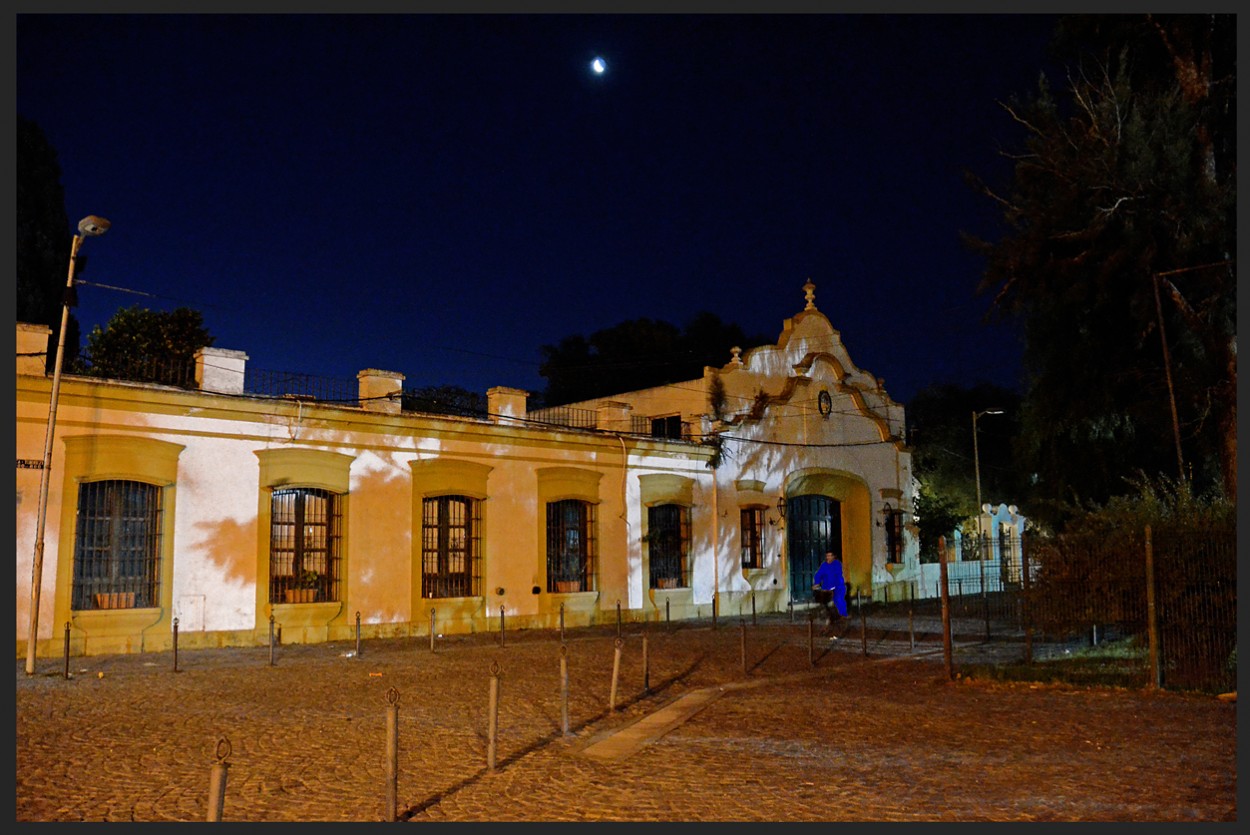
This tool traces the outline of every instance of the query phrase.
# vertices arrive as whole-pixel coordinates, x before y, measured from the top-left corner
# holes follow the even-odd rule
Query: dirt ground
[[[16,664],[17,821],[205,821],[217,744],[230,742],[224,821],[367,821],[384,819],[386,693],[393,687],[399,699],[395,819],[414,821],[1235,821],[1237,817],[1237,704],[1206,696],[1142,690],[946,679],[940,646],[876,640],[867,656],[853,634],[809,644],[805,627],[774,618],[755,627],[733,621],[675,629],[627,630],[622,639],[615,708],[611,706],[616,634],[608,628],[570,631],[565,651],[569,677],[567,703],[559,682],[559,635],[534,632],[511,635],[502,648],[489,634],[443,640],[434,654],[423,640],[398,639],[336,644],[279,647],[273,666],[266,648],[184,651],[174,673],[170,653],[71,659],[72,678],[62,678],[59,662],[43,660],[35,677]],[[606,762],[580,753],[593,742],[621,731],[687,693],[712,688],[717,694],[707,707],[628,756]],[[488,768],[488,684],[498,663],[497,768]],[[973,660],[975,646],[957,646],[957,657]],[[568,705],[570,734],[561,733],[563,703]]]

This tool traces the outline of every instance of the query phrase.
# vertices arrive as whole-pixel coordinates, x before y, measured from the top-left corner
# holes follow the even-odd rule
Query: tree
[[[912,449],[913,474],[936,494],[949,498],[966,518],[977,514],[976,483],[978,457],[983,500],[1023,504],[1027,495],[1028,473],[1017,462],[1013,444],[1018,429],[1020,394],[989,382],[969,387],[947,384],[933,385],[919,391],[907,405],[908,437]],[[992,410],[1002,410],[1002,415],[982,416],[977,423],[977,448],[974,455],[972,413]]]
[[[683,330],[670,323],[646,318],[630,320],[595,332],[589,338],[579,335],[567,336],[556,345],[545,345],[541,348],[543,359],[539,372],[547,381],[543,400],[548,405],[559,405],[701,377],[705,366],[720,367],[730,358],[730,349],[736,346],[744,348],[769,342],[765,337],[747,337],[739,325],[724,323],[712,313],[702,312],[692,318]]]
[[[914,506],[917,523],[919,543],[919,561],[928,563],[940,561],[939,543],[941,537],[947,537],[948,546],[954,529],[967,518],[967,513],[959,505],[955,499],[937,493],[929,486],[922,482],[914,501]]]
[[[907,405],[908,433],[912,453],[913,473],[920,487],[915,506],[923,560],[936,561],[938,536],[950,537],[957,526],[978,514],[975,458],[979,458],[983,501],[1015,503],[1027,507],[1028,473],[1020,467],[1013,451],[1013,439],[1017,431],[1020,394],[987,382],[967,388],[951,384],[933,385],[919,391]],[[1002,410],[1003,414],[983,417],[977,425],[979,455],[973,456],[972,413],[990,409]]]
[[[1203,487],[1216,482],[1232,497],[1236,489],[1236,382],[1234,253],[1235,165],[1231,147],[1235,93],[1232,15],[1078,17],[1064,22],[1057,43],[1069,66],[1065,90],[1054,92],[1043,74],[1035,95],[1003,105],[1024,133],[1023,147],[1008,154],[1015,164],[1008,189],[999,190],[972,176],[972,183],[1000,207],[1005,232],[997,242],[968,239],[988,259],[980,290],[994,293],[993,309],[1023,321],[1027,389],[1022,407],[1022,457],[1057,517],[1065,505],[1123,495],[1133,472],[1175,472]]]
[[[199,349],[213,345],[214,337],[203,327],[202,313],[183,306],[169,312],[158,312],[135,306],[118,310],[103,329],[97,326],[89,333],[85,361],[78,370],[93,376],[176,385],[189,385],[194,383],[194,356]]]
[[[19,116],[17,120],[16,245],[16,320],[22,322],[47,325],[53,329],[52,344],[58,339],[72,234],[66,214],[60,168],[56,153],[38,124]],[[78,322],[71,316],[66,336],[66,361],[72,360],[78,353],[79,337]],[[46,367],[51,371],[55,355],[49,350]],[[85,258],[79,258],[79,271],[84,267]]]

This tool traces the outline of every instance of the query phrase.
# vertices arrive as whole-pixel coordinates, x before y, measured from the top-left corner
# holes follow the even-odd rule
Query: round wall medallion
[[[821,416],[828,417],[832,409],[832,402],[830,394],[827,390],[822,390],[818,396],[818,408]]]

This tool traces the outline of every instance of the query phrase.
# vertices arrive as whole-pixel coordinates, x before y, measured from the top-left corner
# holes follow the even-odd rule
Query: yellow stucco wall
[[[876,520],[886,500],[898,507],[910,477],[910,457],[897,437],[901,413],[866,373],[854,368],[825,316],[811,311],[788,322],[778,345],[749,351],[719,372],[732,398],[721,430],[727,439],[718,468],[710,468],[711,448],[698,443],[499,421],[384,412],[288,399],[225,395],[65,376],[54,442],[43,587],[38,652],[43,657],[62,653],[62,624],[72,621],[74,653],[168,649],[175,616],[182,647],[266,644],[272,616],[284,642],[342,640],[354,636],[358,613],[364,636],[427,636],[433,609],[438,633],[497,630],[501,609],[510,628],[556,628],[563,610],[566,625],[615,622],[618,603],[626,621],[709,615],[714,599],[722,613],[784,610],[787,600],[785,533],[774,507],[780,497],[816,492],[840,501],[845,561],[852,584],[868,590],[884,576],[884,545]],[[161,605],[153,610],[74,612],[70,610],[77,483],[95,478],[128,478],[162,486]],[[333,603],[269,604],[267,591],[271,490],[281,486],[318,487],[340,495],[344,522],[339,599]],[[421,511],[424,498],[456,494],[481,500],[481,594],[457,599],[421,599]],[[564,594],[546,592],[545,504],[574,497],[595,505],[595,589]],[[689,509],[691,585],[685,589],[649,590],[645,537],[647,506],[671,501]],[[17,655],[25,652],[39,471],[17,471]],[[36,458],[43,445],[50,380],[31,370],[16,377],[18,460]],[[673,387],[664,403],[666,386],[612,399],[658,413],[706,411],[706,378]],[[740,507],[764,507],[763,566],[745,571],[740,562]],[[827,391],[833,409],[822,413],[819,393]]]

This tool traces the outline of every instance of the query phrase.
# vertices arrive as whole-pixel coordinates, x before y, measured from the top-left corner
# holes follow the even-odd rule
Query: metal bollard
[[[385,797],[383,821],[395,822],[398,802],[397,793],[398,761],[398,703],[401,694],[392,686],[387,692],[386,738]]]
[[[621,603],[619,599],[616,602],[616,614],[617,636],[618,640],[622,635],[622,626]]]
[[[67,621],[65,625],[64,636],[64,677],[67,681],[70,677],[70,648],[71,622]]]
[[[665,618],[666,624],[671,623],[671,601],[667,599],[665,601]]]
[[[954,678],[950,607],[948,570],[944,536],[939,536],[938,544],[939,560],[939,571],[938,588],[940,595],[943,638],[943,651],[945,672],[948,680]]]
[[[754,628],[757,624],[756,607],[755,595],[753,591],[751,595],[752,619],[752,625]]]
[[[915,583],[914,580],[908,587],[909,598],[908,613],[910,651],[914,652],[915,648],[914,613],[914,605]]]
[[[502,604],[500,607],[500,625],[499,642],[501,647],[505,646],[505,609]]]
[[[178,634],[179,620],[176,616],[172,621],[173,635],[173,643],[172,647],[173,651],[173,670],[176,674],[178,671]]]
[[[559,623],[561,644],[563,644],[565,640],[565,604],[562,602],[559,609]]]
[[[644,631],[642,641],[643,686],[644,693],[650,695],[649,676],[649,665],[648,636]]]
[[[432,653],[436,651],[436,612],[435,608],[430,608],[430,617],[429,640],[430,650]]]
[[[814,617],[809,614],[808,621],[808,642],[809,666],[815,667],[814,642]]]
[[[492,662],[490,670],[491,674],[489,686],[488,721],[488,746],[487,757],[489,770],[494,771],[496,767],[498,716],[499,673],[500,669],[498,662]]]
[[[211,770],[207,822],[221,822],[224,809],[224,798],[227,780],[227,773],[229,765],[226,761],[232,750],[228,739],[222,737],[218,742],[216,748],[216,760]]]
[[[614,641],[615,645],[613,669],[610,692],[609,707],[610,712],[615,712],[616,708],[616,697],[618,688],[620,665],[623,641],[619,638]]]
[[[748,675],[746,640],[746,624],[744,619],[740,621],[741,666],[743,676]]]
[[[718,598],[714,593],[712,600],[712,624],[713,630],[718,629]]]
[[[359,657],[361,650],[361,616],[359,611],[357,611],[355,617],[355,632],[356,638],[355,653],[355,657]]]
[[[789,618],[792,625],[795,621],[794,612],[794,605],[793,600],[787,601],[787,606],[789,613]]]
[[[861,626],[860,630],[861,634],[862,653],[865,657],[868,655],[866,629],[866,615],[861,600],[859,591],[857,588],[856,595],[857,608],[860,614]]]
[[[269,618],[269,665],[274,667],[275,661],[275,649],[274,636],[275,620],[273,615],[271,614]]]
[[[569,709],[568,705],[569,689],[567,654],[567,646],[562,642],[560,648],[560,671],[561,693],[561,724],[562,734],[566,736],[570,735],[569,728]]]

